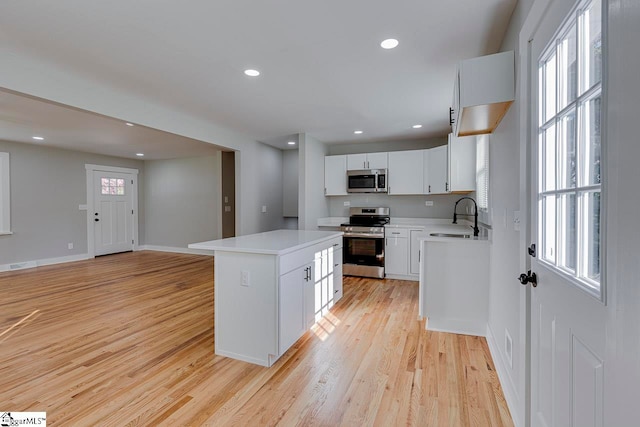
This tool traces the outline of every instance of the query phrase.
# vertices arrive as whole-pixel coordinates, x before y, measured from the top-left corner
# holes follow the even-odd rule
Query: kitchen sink
[[[443,237],[458,238],[462,238],[467,239],[471,238],[471,235],[469,234],[448,233],[447,233],[430,233],[430,236],[435,237]]]

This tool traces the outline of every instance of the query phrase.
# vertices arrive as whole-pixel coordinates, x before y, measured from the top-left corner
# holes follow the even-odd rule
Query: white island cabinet
[[[419,301],[419,316],[427,318],[426,328],[430,330],[481,336],[485,336],[488,321],[489,289],[489,242],[486,237],[476,238],[431,237],[432,230],[425,230],[425,236],[420,238],[421,244]],[[465,226],[451,227],[438,229],[437,232],[456,234],[473,233]]]
[[[190,248],[214,250],[214,284],[215,306],[214,321],[216,354],[264,366],[270,366],[316,322],[321,319],[342,295],[342,277],[341,266],[342,232],[290,230],[278,230],[257,234],[191,244]]]

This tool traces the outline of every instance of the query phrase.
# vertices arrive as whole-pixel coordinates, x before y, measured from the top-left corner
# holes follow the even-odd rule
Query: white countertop
[[[189,244],[188,248],[220,251],[263,254],[278,255],[282,255],[331,239],[342,236],[343,232],[329,231],[285,230],[275,230],[267,232],[230,238]]]

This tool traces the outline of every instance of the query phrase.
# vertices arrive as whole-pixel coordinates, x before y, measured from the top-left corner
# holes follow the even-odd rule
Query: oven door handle
[[[384,239],[384,236],[374,233],[353,233],[345,232],[343,236],[347,238],[369,238]]]

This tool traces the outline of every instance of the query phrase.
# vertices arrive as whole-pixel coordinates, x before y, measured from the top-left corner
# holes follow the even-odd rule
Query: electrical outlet
[[[68,249],[71,250],[72,250],[74,246],[73,243],[68,243]]]
[[[351,201],[344,201],[343,204],[344,207],[349,207],[351,205],[350,202]]]
[[[250,272],[248,271],[242,271],[241,274],[241,286],[249,287],[250,285]]]
[[[426,200],[428,201],[425,201],[425,206],[432,207],[430,206],[434,206],[434,202],[430,200]]]

